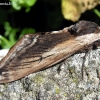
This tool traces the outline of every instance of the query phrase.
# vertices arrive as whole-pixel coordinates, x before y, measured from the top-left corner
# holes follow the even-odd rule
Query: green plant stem
[[[0,35],[0,40],[1,40],[6,44],[12,45],[11,44],[7,39]]]
[[[99,17],[100,17],[100,12],[96,9],[94,9],[94,13]]]

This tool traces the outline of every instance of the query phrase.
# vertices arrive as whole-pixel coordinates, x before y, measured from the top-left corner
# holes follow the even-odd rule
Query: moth
[[[64,28],[63,30],[50,32],[44,32],[36,34],[29,34],[24,36],[10,49],[8,53],[0,62],[0,83],[6,83],[14,81],[19,79],[34,72],[47,68],[56,64],[76,53],[81,52],[87,52],[90,48],[92,49],[97,48],[100,44],[100,30],[99,26],[95,23],[93,22],[87,21],[81,20],[83,21],[80,21],[74,25],[72,25],[69,27]]]

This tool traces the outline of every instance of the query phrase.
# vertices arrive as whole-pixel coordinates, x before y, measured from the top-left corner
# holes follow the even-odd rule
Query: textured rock
[[[91,51],[86,58],[84,69],[84,77],[82,81],[82,76],[81,71],[83,60],[85,54],[84,53],[76,54],[70,57],[65,61],[45,70],[34,73],[27,76],[17,81],[11,82],[12,83],[1,84],[0,87],[0,100],[100,100],[100,49],[96,49],[98,50]],[[59,75],[57,71],[60,65],[61,65],[61,69]],[[1,52],[0,54],[1,56]]]

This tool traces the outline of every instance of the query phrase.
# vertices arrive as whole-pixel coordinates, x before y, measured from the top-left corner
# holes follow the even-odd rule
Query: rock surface
[[[27,76],[17,81],[11,82],[12,83],[1,84],[0,87],[0,100],[100,100],[100,49],[98,49],[90,52],[86,58],[84,69],[83,72],[85,73],[83,74],[84,76],[82,81],[82,75],[81,71],[83,60],[85,53],[75,54],[67,59],[63,62],[56,65],[50,68],[34,73]],[[2,57],[6,54],[3,55],[0,50],[0,57]],[[58,67],[61,66],[60,71],[56,71],[60,68]],[[57,73],[59,72],[59,74]]]

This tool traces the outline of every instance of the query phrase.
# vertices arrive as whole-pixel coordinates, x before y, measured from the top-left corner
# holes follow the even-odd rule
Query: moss
[[[82,95],[81,94],[77,94],[75,98],[73,99],[76,100],[81,100],[82,99]]]
[[[35,83],[40,84],[38,83],[43,83],[44,81],[44,77],[39,75],[36,75],[34,78]]]
[[[69,95],[65,93],[64,96],[67,97]]]
[[[55,89],[56,94],[59,94],[60,92],[60,90],[58,86],[56,84]]]
[[[75,83],[78,83],[78,77],[77,77],[73,79],[74,84]]]

